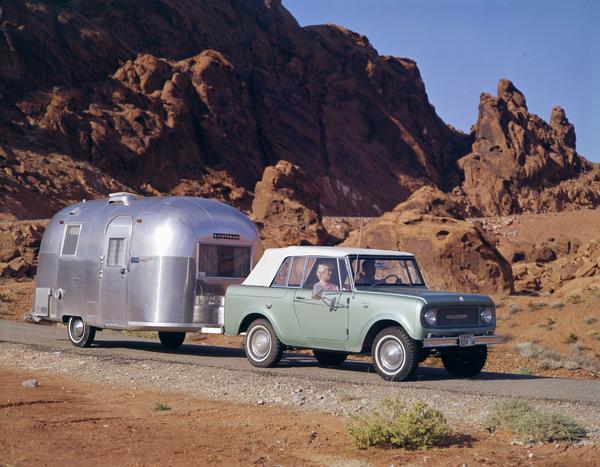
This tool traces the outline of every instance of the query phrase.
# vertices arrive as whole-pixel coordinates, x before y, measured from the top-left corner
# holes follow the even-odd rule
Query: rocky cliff
[[[90,164],[108,178],[87,188],[91,197],[120,185],[145,194],[170,193],[215,196],[242,207],[249,207],[249,197],[265,168],[283,159],[302,167],[320,192],[323,212],[339,214],[377,214],[390,209],[421,185],[448,187],[461,181],[455,161],[465,150],[467,137],[446,126],[431,106],[414,60],[380,56],[365,37],[334,25],[301,28],[279,1],[237,0],[163,0],[122,2],[82,0],[55,2],[5,0],[0,10],[0,143],[3,149],[1,164],[11,171],[31,158],[59,165],[55,155],[69,157],[66,167],[75,172],[78,163]],[[68,203],[73,199],[59,190],[48,192],[51,197],[39,197],[34,183],[21,186],[19,195],[2,193],[4,217],[48,216],[55,208],[51,196]],[[35,199],[33,210],[19,203],[19,199]],[[3,174],[3,187],[16,180],[11,175]]]

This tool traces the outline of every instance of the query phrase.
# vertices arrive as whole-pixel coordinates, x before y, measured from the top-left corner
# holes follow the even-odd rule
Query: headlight
[[[433,309],[427,311],[424,315],[424,319],[427,325],[431,326],[435,326],[437,322],[437,310]]]
[[[493,322],[494,317],[494,313],[493,308],[489,307],[484,307],[480,312],[481,321],[485,324],[489,324]]]

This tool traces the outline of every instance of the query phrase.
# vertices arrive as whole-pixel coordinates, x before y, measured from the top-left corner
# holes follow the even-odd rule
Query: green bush
[[[488,424],[491,429],[505,429],[513,432],[526,442],[578,441],[586,436],[586,431],[571,418],[562,414],[554,412],[547,412],[535,409],[523,401],[515,400],[504,400],[495,403],[490,412],[488,419]]]
[[[347,427],[348,433],[356,447],[364,449],[370,446],[397,447],[409,449],[426,448],[438,444],[450,435],[451,431],[443,414],[439,411],[421,402],[408,405],[396,399],[385,399],[383,411],[375,411],[372,415],[354,416]]]
[[[166,403],[156,403],[154,410],[157,411],[167,411],[171,410],[171,406],[170,408]]]

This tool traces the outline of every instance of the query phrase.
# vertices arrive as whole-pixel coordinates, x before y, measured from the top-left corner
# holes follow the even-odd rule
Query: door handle
[[[126,271],[126,270],[125,268],[121,268],[120,271],[121,274],[124,275]]]
[[[307,298],[303,296],[296,296],[295,298],[299,300],[304,300]]]

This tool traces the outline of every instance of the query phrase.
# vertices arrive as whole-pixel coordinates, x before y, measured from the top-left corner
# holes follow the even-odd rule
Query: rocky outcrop
[[[499,81],[497,98],[485,93],[481,95],[478,120],[473,130],[472,152],[459,160],[459,165],[464,172],[463,190],[469,203],[482,215],[504,215],[526,211],[531,212],[557,211],[571,208],[594,207],[600,205],[600,170],[577,154],[574,127],[568,120],[563,109],[559,107],[553,108],[549,124],[528,111],[524,95],[508,79]]]
[[[392,211],[372,221],[362,229],[361,233],[354,231],[342,245],[378,248],[411,252],[415,254],[429,286],[446,290],[490,292],[513,291],[513,279],[510,265],[496,248],[492,240],[480,229],[469,222],[443,215],[451,208],[444,208],[441,203],[436,203],[437,214],[429,212],[431,203],[425,203],[424,208],[408,209],[421,204],[421,200],[436,194],[421,192],[416,196],[399,205]],[[434,199],[440,200],[440,196],[433,196]]]
[[[216,192],[228,201],[242,207],[266,167],[285,159],[304,168],[319,189],[323,213],[374,215],[389,210],[423,184],[444,187],[460,182],[455,162],[467,138],[444,124],[429,102],[417,65],[410,59],[380,56],[365,37],[334,25],[301,28],[279,1],[231,0],[216,2],[205,0],[119,2],[82,0],[67,3],[5,0],[0,13],[4,39],[0,41],[0,122],[3,144],[13,150],[20,148],[44,157],[51,152],[90,163],[133,191],[206,195]],[[227,186],[211,190],[215,170]]]
[[[48,221],[22,221],[20,222],[0,222],[0,277],[33,277],[35,273],[37,265],[37,256],[41,241],[42,235],[47,225]]]
[[[274,166],[266,167],[261,181],[256,184],[255,197],[252,203],[252,215],[260,231],[264,248],[294,245],[316,245],[323,244],[327,237],[323,224],[319,204],[319,195],[312,181],[301,168],[286,161],[280,161]]]

